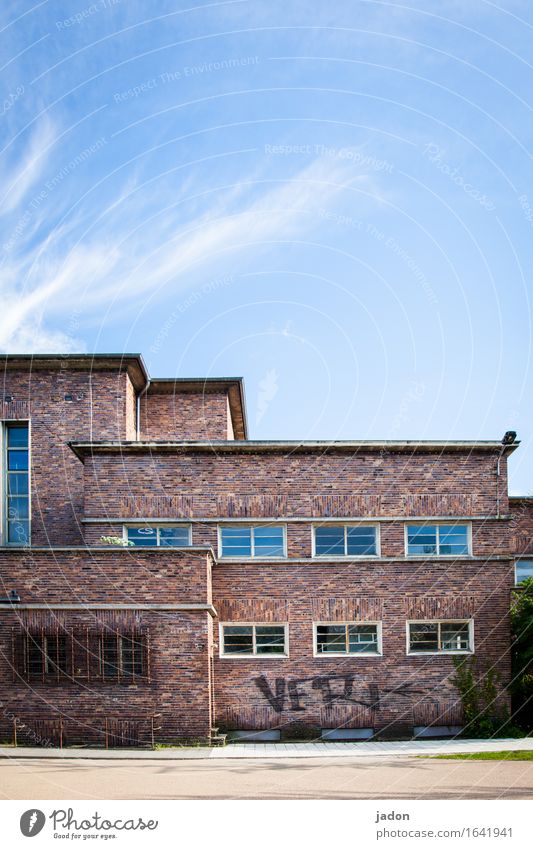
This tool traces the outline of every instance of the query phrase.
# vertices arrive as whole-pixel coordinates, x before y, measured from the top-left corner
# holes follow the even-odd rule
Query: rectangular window
[[[131,526],[126,528],[126,532],[128,541],[136,546],[149,547],[182,547],[191,545],[191,525],[179,525],[177,526]]]
[[[516,561],[515,566],[515,582],[517,585],[521,583],[529,578],[533,578],[533,559],[521,559]]]
[[[276,655],[288,656],[287,626],[283,624],[271,625],[247,624],[237,625],[221,624],[221,656],[243,657]]]
[[[285,527],[281,525],[269,525],[247,526],[236,525],[220,527],[220,552],[222,557],[237,558],[248,558],[252,557],[263,558],[285,557]]]
[[[28,678],[33,679],[51,676],[66,675],[68,671],[67,666],[67,635],[39,635],[27,634],[25,639],[26,645]]]
[[[472,620],[467,621],[421,622],[408,623],[408,654],[460,653],[467,653],[472,652]]]
[[[408,555],[432,555],[436,556],[455,555],[465,555],[470,553],[469,534],[469,525],[437,524],[430,525],[408,525],[406,533],[406,550]]]
[[[315,635],[315,652],[316,656],[329,655],[369,654],[376,655],[381,655],[380,638],[380,623],[319,623],[314,625]]]
[[[314,527],[314,555],[322,557],[355,556],[377,556],[377,527],[367,525],[338,525],[323,525]]]
[[[145,676],[144,646],[144,641],[141,636],[119,635],[102,635],[100,649],[102,678],[106,680],[128,679]]]
[[[5,491],[5,528],[6,540],[8,544],[28,545],[30,541],[30,503],[29,480],[29,428],[28,423],[7,423],[5,427],[5,441],[4,462],[5,470],[4,483]]]

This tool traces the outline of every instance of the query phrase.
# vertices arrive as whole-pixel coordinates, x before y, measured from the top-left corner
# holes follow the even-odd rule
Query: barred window
[[[68,675],[68,669],[67,637],[63,634],[47,635],[40,635],[27,634],[26,639],[27,667],[29,678],[41,678],[51,676]]]
[[[103,635],[101,639],[100,652],[102,676],[104,680],[141,677],[145,675],[145,651],[144,640],[140,637],[117,635]]]

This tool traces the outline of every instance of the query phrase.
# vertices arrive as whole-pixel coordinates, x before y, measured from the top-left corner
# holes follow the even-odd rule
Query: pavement
[[[13,758],[0,760],[0,798],[14,800],[97,800],[231,800],[242,799],[281,800],[403,800],[424,799],[533,800],[533,763],[529,761],[492,761],[432,760],[423,757],[395,756],[264,757],[228,759],[165,759],[148,752],[148,760],[85,759]],[[269,828],[266,820],[260,827]],[[282,826],[274,823],[274,831]]]
[[[247,743],[229,744],[223,747],[215,748],[206,747],[174,748],[154,750],[140,749],[122,749],[52,748],[0,747],[0,758],[19,760],[29,758],[43,760],[51,759],[60,760],[85,759],[96,760],[148,760],[153,761],[176,760],[204,760],[215,761],[233,759],[244,760],[330,758],[394,758],[400,756],[429,756],[437,754],[452,754],[499,751],[533,751],[533,737],[522,738],[479,740],[453,739],[445,740],[373,741],[349,742]]]

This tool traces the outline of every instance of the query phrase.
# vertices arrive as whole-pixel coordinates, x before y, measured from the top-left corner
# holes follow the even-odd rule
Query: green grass
[[[495,752],[482,752],[458,754],[442,754],[430,756],[433,759],[473,760],[513,760],[522,761],[533,760],[533,751],[497,751]]]

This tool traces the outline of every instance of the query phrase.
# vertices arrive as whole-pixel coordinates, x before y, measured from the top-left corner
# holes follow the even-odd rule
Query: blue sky
[[[532,493],[531,270],[533,263],[533,9],[527,0],[493,2],[340,0],[334,4],[294,0],[238,0],[210,3],[122,0],[15,2],[1,8],[0,268],[3,308],[0,317],[0,346],[4,351],[142,351],[153,376],[244,375],[252,438],[499,439],[508,428],[517,429],[523,444],[511,461],[511,491]]]

